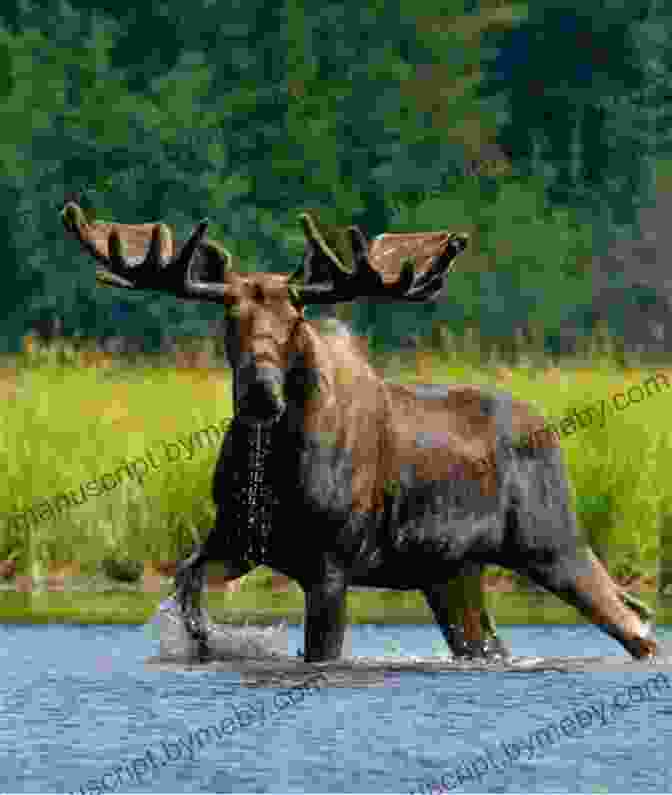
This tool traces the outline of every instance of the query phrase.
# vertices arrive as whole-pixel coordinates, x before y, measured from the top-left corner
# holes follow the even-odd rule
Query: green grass
[[[17,379],[23,396],[4,407],[0,429],[0,469],[9,473],[0,487],[0,557],[18,547],[22,550],[21,567],[26,572],[31,565],[42,572],[50,561],[79,561],[85,571],[94,571],[107,552],[114,551],[136,560],[174,559],[185,554],[202,532],[207,531],[214,518],[214,506],[209,498],[211,475],[220,440],[215,433],[231,414],[228,380],[224,375],[206,384],[194,384],[190,377],[152,367],[130,372],[122,370],[110,377],[109,371],[68,369],[46,365],[21,371]],[[65,501],[58,496],[72,489],[82,504],[64,510]],[[37,521],[8,521],[7,516],[31,510],[36,510]],[[147,468],[142,485],[125,468],[128,463],[140,478]],[[218,426],[208,434],[200,433],[210,426]],[[20,531],[30,523],[30,534]],[[52,505],[54,518],[50,518],[48,504]]]
[[[30,597],[6,591],[0,597],[0,623],[39,623],[60,622],[86,624],[144,624],[153,617],[161,600],[169,595],[172,589],[166,587],[161,594],[119,592],[97,593],[78,593],[75,598],[64,592],[34,594]],[[301,624],[303,620],[304,599],[301,592],[285,594],[243,593],[232,595],[221,593],[208,594],[205,604],[215,622],[241,624],[247,621],[258,624],[266,624],[285,619],[291,624]],[[347,598],[348,620],[353,624],[433,624],[432,615],[419,592],[395,593],[392,598],[386,592],[350,592]],[[488,603],[499,625],[524,624],[581,624],[589,623],[572,608],[553,596],[544,594],[539,597],[514,592],[488,594]],[[664,605],[658,604],[657,619],[658,624],[672,623],[672,599]],[[654,595],[646,594],[641,598],[652,607],[656,607]]]
[[[79,561],[84,573],[96,573],[108,553],[139,561],[173,560],[185,556],[196,541],[202,539],[214,522],[215,508],[210,496],[211,480],[222,432],[231,409],[230,379],[226,370],[190,371],[148,364],[87,369],[61,363],[53,356],[32,363],[21,357],[0,373],[3,403],[0,415],[0,470],[8,474],[0,483],[0,559],[17,555],[19,571],[42,575],[53,561]],[[672,391],[663,387],[638,404],[608,416],[605,427],[596,422],[561,439],[579,519],[594,545],[609,562],[610,570],[655,575],[660,553],[672,558],[672,533],[665,533],[666,550],[660,549],[661,528],[672,526],[672,484],[667,474],[672,468]],[[566,361],[556,372],[543,369],[547,361],[521,356],[509,379],[497,374],[503,360],[491,357],[485,362],[467,347],[434,355],[422,381],[472,383],[509,391],[516,397],[534,403],[546,417],[561,420],[573,409],[581,409],[645,381],[656,370],[643,368],[626,370],[616,361],[600,355],[591,361]],[[86,615],[125,615],[147,620],[159,598],[154,595],[128,597],[127,607],[105,595],[86,596]],[[299,593],[291,603],[260,593],[269,571],[258,570],[247,582],[243,592],[232,597],[237,610],[252,610],[247,592],[267,611],[301,613]],[[386,619],[391,614],[419,616],[423,610],[412,601],[387,604],[356,594],[350,598],[355,618]],[[32,595],[32,616],[59,614],[74,620],[78,610],[58,601],[61,595],[49,593],[50,609],[41,595]],[[59,495],[88,483],[90,490],[82,504],[47,516]],[[403,382],[419,380],[408,359],[391,357],[385,366],[386,377]],[[149,461],[148,450],[154,457],[141,484],[122,468],[129,462]],[[46,516],[25,529],[7,517],[32,508]],[[93,496],[94,483],[116,472],[117,485],[101,496]],[[185,445],[193,445],[190,459]],[[500,596],[489,594],[491,604]],[[137,472],[146,467],[136,462]]]

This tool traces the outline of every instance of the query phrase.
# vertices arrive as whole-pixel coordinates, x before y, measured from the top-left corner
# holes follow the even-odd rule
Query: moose
[[[351,585],[421,591],[448,645],[456,656],[496,658],[509,655],[475,589],[454,585],[479,583],[484,565],[495,564],[521,573],[575,608],[638,659],[655,657],[657,650],[648,609],[617,586],[589,546],[571,508],[568,482],[558,439],[533,432],[545,422],[532,406],[500,391],[468,385],[403,385],[381,380],[343,324],[306,320],[304,307],[360,300],[425,302],[436,299],[457,256],[467,248],[468,235],[459,233],[384,234],[369,243],[358,227],[329,227],[310,211],[299,215],[307,243],[303,260],[291,274],[235,272],[230,252],[206,235],[208,220],[200,222],[186,242],[175,245],[170,228],[162,223],[132,224],[90,222],[77,204],[67,201],[60,214],[65,228],[98,263],[96,281],[125,289],[158,290],[184,300],[210,301],[224,305],[226,353],[233,371],[234,418],[222,444],[211,489],[217,509],[215,526],[177,570],[175,585],[183,622],[202,659],[208,659],[208,627],[201,601],[206,563],[218,560],[232,580],[264,564],[296,580],[305,593],[304,661],[321,662],[340,658],[346,625],[346,592]]]

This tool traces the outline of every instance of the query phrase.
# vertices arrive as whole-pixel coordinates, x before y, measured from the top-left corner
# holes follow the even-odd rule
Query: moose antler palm
[[[352,256],[352,271],[345,265],[345,256],[335,253],[333,243],[338,241],[334,235],[331,240],[325,240],[327,228],[321,228],[316,219],[304,212],[300,217],[308,245],[308,273],[302,293],[304,303],[322,304],[354,300],[359,297],[370,297],[409,301],[426,301],[436,297],[443,287],[443,280],[458,254],[466,248],[468,238],[467,234],[436,233],[432,234],[382,235],[369,247],[362,232],[354,225],[347,229],[351,249],[344,253]],[[416,274],[413,256],[401,259],[401,269],[397,280],[390,283],[383,279],[382,259],[394,252],[389,250],[381,256],[375,256],[380,243],[402,241],[417,255],[424,254],[430,263],[425,273]],[[322,268],[309,267],[322,255]],[[399,256],[387,262],[393,266],[400,261]],[[302,267],[289,280],[302,272]]]
[[[431,300],[442,290],[444,278],[456,256],[466,248],[468,237],[464,234],[439,233],[434,235],[383,235],[369,247],[362,232],[353,225],[347,231],[351,247],[352,271],[347,267],[344,254],[336,249],[315,217],[305,212],[299,217],[306,235],[307,253],[303,264],[287,278],[297,304],[328,304],[368,297],[416,302]],[[69,201],[61,212],[64,227],[104,266],[96,271],[96,277],[99,282],[129,289],[144,289],[167,292],[180,298],[206,300],[225,303],[232,299],[232,289],[226,282],[227,275],[233,276],[231,254],[217,242],[205,238],[208,220],[201,221],[188,240],[175,251],[171,232],[164,223],[144,224],[89,223],[80,207]],[[417,275],[412,257],[404,258],[397,281],[387,284],[383,277],[384,270],[373,267],[372,261],[378,240],[395,238],[414,239],[416,249],[430,239],[430,250],[429,267]],[[212,280],[202,281],[193,276],[194,265],[211,276]]]
[[[204,239],[209,220],[201,221],[188,240],[175,251],[171,231],[164,223],[134,225],[99,222],[89,224],[82,209],[73,202],[67,202],[61,213],[62,221],[67,231],[75,237],[85,249],[105,266],[96,270],[96,281],[128,289],[143,289],[167,292],[180,298],[209,300],[219,302],[225,301],[230,292],[220,279],[231,269],[231,254],[214,241]],[[211,274],[214,266],[218,282],[204,282],[192,277],[192,267],[196,264]]]

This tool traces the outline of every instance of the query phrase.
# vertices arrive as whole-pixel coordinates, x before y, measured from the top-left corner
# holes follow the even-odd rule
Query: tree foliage
[[[540,175],[545,179],[547,200],[555,206],[586,210],[586,217],[602,219],[601,230],[605,241],[617,227],[626,227],[626,234],[636,233],[636,210],[652,201],[654,157],[670,153],[670,49],[664,34],[670,23],[646,0],[587,3],[576,0],[542,0],[530,4],[528,18],[509,30],[493,30],[484,37],[484,78],[479,92],[500,115],[498,139],[512,159],[515,170],[523,176]]]
[[[542,319],[557,328],[570,305],[587,299],[593,218],[604,216],[604,230],[631,218],[635,208],[646,200],[652,159],[667,152],[670,52],[657,17],[642,3],[602,3],[600,12],[587,4],[542,0],[532,5],[425,0],[362,4],[343,0],[313,6],[298,0],[235,0],[227,4],[151,0],[132,9],[104,0],[24,0],[3,6],[0,29],[0,92],[3,96],[0,183],[7,283],[0,297],[3,345],[10,348],[36,319],[53,314],[63,317],[65,333],[134,335],[156,343],[163,334],[205,333],[218,308],[94,289],[93,268],[61,231],[57,210],[67,194],[84,189],[83,205],[95,217],[130,222],[166,220],[183,239],[200,217],[211,217],[211,233],[233,251],[240,269],[289,270],[304,249],[295,218],[303,208],[317,209],[332,223],[358,223],[370,238],[385,231],[465,230],[473,236],[443,299],[431,306],[395,307],[360,304],[351,312],[356,331],[373,334],[374,342],[396,343],[405,333],[427,333],[436,319],[459,327],[476,321],[497,334],[509,334],[523,318]],[[495,174],[465,167],[498,140],[510,157]]]

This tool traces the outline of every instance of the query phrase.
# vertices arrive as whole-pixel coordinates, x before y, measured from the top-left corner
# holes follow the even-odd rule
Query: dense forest
[[[460,230],[471,233],[471,245],[440,301],[424,307],[358,304],[344,311],[359,333],[368,333],[374,344],[395,345],[407,334],[430,334],[434,320],[448,323],[457,333],[476,325],[484,336],[507,337],[519,326],[541,327],[551,348],[564,325],[589,323],[594,291],[592,262],[615,238],[638,236],[638,211],[655,201],[656,169],[671,156],[672,48],[668,34],[672,20],[652,2],[537,0],[533,3],[446,0],[326,1],[316,6],[296,0],[234,0],[230,2],[153,0],[128,8],[108,0],[3,2],[0,12],[0,224],[4,240],[4,288],[0,293],[1,347],[12,352],[30,327],[59,319],[63,335],[137,337],[151,350],[168,335],[207,335],[218,309],[108,290],[94,292],[94,269],[62,230],[57,212],[66,197],[77,193],[90,216],[130,223],[164,219],[183,238],[204,215],[211,218],[210,234],[231,249],[240,269],[287,271],[304,249],[296,214],[310,207],[333,223],[357,223],[369,238],[386,231]],[[610,276],[613,285],[627,277],[618,271]]]

